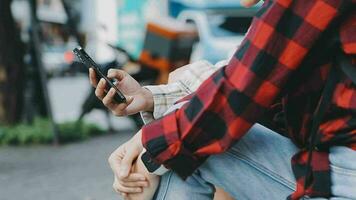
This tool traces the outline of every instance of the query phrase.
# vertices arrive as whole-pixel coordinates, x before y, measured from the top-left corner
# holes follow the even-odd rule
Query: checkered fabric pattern
[[[142,116],[144,121],[151,121],[155,119],[157,119],[163,116],[163,114],[167,111],[169,107],[173,106],[175,102],[176,102],[183,97],[189,94],[190,92],[178,82],[174,82],[166,85],[159,85],[145,86],[143,87],[147,89],[152,93],[153,97],[154,108],[153,112],[141,112],[141,116]]]
[[[266,0],[254,19],[246,38],[227,66],[219,70],[206,80],[191,97],[189,102],[180,109],[144,127],[142,134],[142,141],[149,154],[156,162],[161,163],[170,168],[184,178],[188,176],[210,155],[224,152],[244,135],[254,123],[259,122],[275,103],[283,105],[283,113],[286,119],[285,128],[289,137],[302,150],[292,158],[292,165],[297,183],[296,193],[291,194],[290,199],[299,199],[304,195],[312,197],[330,197],[330,173],[327,147],[339,145],[350,147],[356,151],[356,87],[347,76],[342,76],[334,92],[331,105],[328,109],[319,128],[316,144],[326,150],[322,151],[315,150],[311,164],[312,174],[312,181],[304,188],[305,169],[308,157],[307,146],[313,113],[320,101],[322,90],[331,67],[337,67],[334,62],[334,55],[341,52],[355,58],[356,50],[354,0]],[[336,37],[335,43],[328,42]]]
[[[152,93],[154,102],[154,108],[153,112],[141,112],[141,116],[143,120],[146,124],[150,122],[163,116],[177,101],[191,93],[195,91],[202,83],[204,81],[218,69],[226,65],[227,65],[227,60],[220,61],[214,65],[204,60],[201,60],[188,65],[184,66],[184,70],[180,70],[179,72],[174,72],[170,74],[170,78],[167,85],[157,85],[143,86],[147,89]]]

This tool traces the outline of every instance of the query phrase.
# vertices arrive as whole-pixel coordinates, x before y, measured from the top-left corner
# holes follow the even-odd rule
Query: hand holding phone
[[[92,58],[80,47],[78,47],[74,49],[73,52],[77,57],[86,67],[91,68],[94,70],[97,77],[97,81],[102,78],[105,80],[109,87],[105,90],[106,94],[110,88],[114,88],[116,92],[114,99],[117,103],[124,103],[126,102],[126,98],[125,97],[122,93],[116,86],[113,82],[102,73],[100,69],[100,66],[94,62]]]

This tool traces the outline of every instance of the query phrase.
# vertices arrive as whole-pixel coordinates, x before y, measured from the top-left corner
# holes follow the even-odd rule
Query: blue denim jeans
[[[296,185],[290,162],[291,158],[299,149],[288,139],[256,123],[250,130],[240,141],[229,150],[222,154],[211,156],[194,174],[184,181],[174,173],[170,172],[162,176],[159,188],[156,193],[155,199],[160,200],[207,200],[213,198],[214,190],[214,185],[222,188],[237,200],[264,200],[268,199],[279,200],[283,200],[295,190]],[[356,199],[356,151],[343,147],[335,147],[331,149],[330,159],[332,172],[331,171],[332,186],[333,200],[350,199]]]

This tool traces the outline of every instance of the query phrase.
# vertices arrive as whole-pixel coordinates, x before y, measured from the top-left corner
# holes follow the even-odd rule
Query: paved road
[[[0,147],[0,200],[109,200],[120,199],[112,190],[112,175],[107,162],[108,155],[120,144],[127,140],[134,131],[134,123],[127,118],[118,118],[110,115],[111,121],[118,133],[114,135],[110,135],[92,139],[78,143],[56,147],[48,146],[20,147]],[[80,112],[81,105],[90,88],[87,76],[80,76],[76,77],[52,78],[49,83],[49,93],[53,111],[56,122],[63,122],[77,119]],[[104,128],[108,126],[106,114],[99,110],[95,110],[85,117],[86,121],[95,123]]]
[[[120,199],[112,190],[112,175],[107,162],[108,155],[120,144],[128,139],[132,133],[117,133],[119,134],[105,136],[88,140],[80,143],[66,145],[58,147],[45,146],[33,147],[4,147],[0,148],[0,199],[3,200],[109,200]]]

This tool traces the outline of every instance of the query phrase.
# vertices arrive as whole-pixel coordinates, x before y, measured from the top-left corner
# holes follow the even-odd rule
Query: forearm
[[[155,119],[157,119],[163,116],[171,106],[173,106],[175,102],[187,95],[189,94],[188,91],[183,88],[180,84],[181,83],[170,83],[166,85],[149,86],[145,86],[144,88],[151,93],[151,109],[148,109],[140,113],[143,120],[146,124],[150,122]]]
[[[164,164],[174,170],[183,177],[189,175],[210,155],[223,152],[244,135],[252,125],[262,117],[264,113],[286,87],[290,77],[300,68],[309,66],[302,66],[303,62],[315,43],[334,20],[337,15],[336,10],[330,8],[331,2],[309,1],[315,6],[305,8],[304,16],[312,16],[301,23],[295,22],[295,17],[302,21],[304,19],[296,15],[300,14],[298,9],[303,7],[307,1],[271,1],[266,1],[253,23],[244,41],[226,68],[220,70],[202,84],[189,102],[183,108],[160,119],[143,128],[142,140],[145,147],[155,161]],[[305,31],[307,23],[315,25],[313,30]],[[316,17],[319,12],[326,16],[321,21]],[[286,22],[294,23],[296,29],[291,32],[291,28]],[[303,37],[299,34],[303,33]]]
[[[148,183],[147,187],[143,187],[142,193],[134,193],[127,196],[131,199],[129,200],[148,200],[152,199],[158,187],[160,178],[159,176],[149,173],[146,168],[142,162],[141,158],[141,154],[136,161],[132,168],[132,172],[143,174],[146,178],[148,182]]]
[[[208,77],[218,69],[226,65],[228,61],[224,60],[219,62],[214,65],[204,60],[201,60],[182,67],[170,73],[169,77],[168,84],[164,85],[150,86],[145,86],[145,88],[151,92],[153,101],[152,109],[147,112],[141,112],[141,116],[145,123],[146,124],[165,115],[170,108],[179,100],[195,91]]]
[[[224,74],[225,68],[217,72],[203,84],[189,102],[180,109],[167,115],[158,121],[154,121],[150,125],[143,128],[143,136],[142,140],[145,147],[149,153],[158,163],[162,163],[168,168],[172,169],[183,177],[189,176],[209,155],[223,152],[236,141],[243,136],[254,123],[260,115],[262,115],[266,108],[260,107],[250,114],[246,115],[243,110],[236,110],[235,107],[230,107],[232,102],[241,101],[243,97],[238,92]],[[245,109],[250,109],[254,106],[253,102],[246,104]],[[201,102],[204,98],[204,104]],[[217,102],[226,102],[224,103],[215,103]]]

